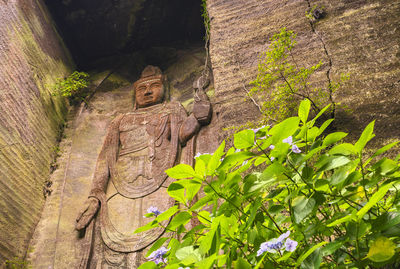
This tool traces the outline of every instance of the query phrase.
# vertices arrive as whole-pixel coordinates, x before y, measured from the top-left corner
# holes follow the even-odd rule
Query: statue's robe
[[[110,124],[104,144],[98,159],[91,190],[89,197],[96,197],[100,202],[100,209],[95,220],[90,223],[86,230],[84,248],[80,268],[136,268],[143,260],[142,250],[146,248],[164,233],[164,229],[158,228],[136,234],[132,233],[139,228],[153,219],[144,217],[149,207],[155,206],[161,211],[165,211],[174,204],[174,200],[167,195],[167,188],[171,180],[165,173],[165,170],[180,162],[192,164],[194,143],[192,137],[199,129],[199,125],[192,115],[188,117],[183,107],[178,102],[171,102],[138,109],[131,113],[124,114],[117,117]],[[185,156],[180,156],[182,146],[190,139]]]

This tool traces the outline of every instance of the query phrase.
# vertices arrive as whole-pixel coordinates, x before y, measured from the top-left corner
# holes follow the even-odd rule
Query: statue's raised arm
[[[205,92],[205,88],[209,85],[209,81],[202,76],[193,83],[194,93],[194,98],[193,111],[191,115],[185,120],[180,129],[179,136],[180,140],[183,145],[195,134],[200,130],[201,126],[208,125],[211,119],[212,111],[211,104],[208,97]]]

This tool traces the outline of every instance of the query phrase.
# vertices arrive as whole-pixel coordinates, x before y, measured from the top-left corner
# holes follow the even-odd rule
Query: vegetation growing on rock
[[[342,142],[347,133],[337,132],[322,135],[333,119],[326,120],[320,127],[315,126],[316,120],[330,108],[326,105],[312,120],[308,120],[312,103],[307,99],[300,103],[297,117],[290,117],[273,126],[242,130],[234,135],[234,146],[225,151],[225,142],[212,154],[197,154],[194,170],[190,165],[181,164],[166,171],[169,176],[176,179],[168,188],[168,194],[178,202],[167,211],[147,214],[155,219],[135,232],[141,232],[159,226],[162,221],[172,218],[165,230],[178,234],[177,239],[168,235],[157,240],[148,252],[149,261],[139,268],[147,268],[223,268],[373,268],[385,265],[399,265],[400,221],[400,197],[398,193],[400,186],[399,157],[394,160],[378,157],[398,143],[396,142],[383,147],[370,156],[364,156],[364,148],[373,137],[374,121],[365,128],[357,142],[353,144]],[[196,198],[201,190],[205,191],[200,199]]]
[[[315,114],[319,113],[325,105],[330,104],[330,117],[334,119],[337,104],[333,96],[335,92],[340,86],[340,82],[327,81],[326,86],[322,88],[311,85],[310,80],[314,73],[324,65],[322,61],[315,65],[308,67],[302,67],[296,60],[292,53],[293,48],[296,44],[296,34],[283,28],[271,38],[269,48],[260,56],[259,60],[257,78],[250,84],[254,86],[249,92],[249,96],[258,100],[263,100],[259,105],[263,118],[263,123],[278,121],[290,116],[297,107],[300,99],[308,99]],[[348,79],[348,76],[342,75],[342,81]]]
[[[84,98],[88,95],[87,89],[89,85],[89,74],[82,72],[75,71],[66,78],[62,79],[58,79],[54,87],[56,93],[60,94],[61,96],[68,97],[71,102],[75,103],[79,101],[84,101]]]

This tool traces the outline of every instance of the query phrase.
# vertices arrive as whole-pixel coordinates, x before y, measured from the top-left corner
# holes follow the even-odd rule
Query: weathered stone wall
[[[46,9],[40,0],[9,0],[0,2],[0,269],[5,261],[16,256],[24,257],[31,236],[40,216],[45,199],[43,193],[44,182],[48,179],[50,171],[50,164],[53,159],[57,137],[66,113],[66,104],[61,98],[52,96],[50,91],[55,79],[66,75],[72,66],[66,51],[57,35]]]
[[[259,115],[258,110],[251,101],[244,101],[246,94],[244,87],[256,76],[258,55],[268,47],[268,39],[284,27],[297,33],[297,44],[294,50],[294,55],[300,65],[309,66],[321,60],[325,63],[313,81],[321,84],[326,82],[326,71],[330,70],[330,79],[338,79],[341,72],[350,73],[350,80],[335,94],[336,101],[348,106],[352,110],[350,114],[339,110],[337,118],[338,128],[353,132],[357,135],[371,120],[376,119],[377,142],[382,143],[397,137],[400,126],[399,108],[400,76],[400,2],[395,0],[376,0],[372,1],[354,0],[339,0],[335,1],[323,0],[291,0],[287,1],[267,0],[207,0],[211,21],[211,58],[215,80],[215,91],[218,104],[219,126],[224,127],[245,122]],[[304,13],[315,5],[326,12],[326,16],[314,24],[313,29]]]

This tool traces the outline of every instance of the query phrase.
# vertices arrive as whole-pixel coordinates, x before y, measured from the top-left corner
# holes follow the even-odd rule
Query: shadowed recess
[[[44,0],[48,7],[66,44],[71,52],[78,68],[90,68],[100,59],[118,57],[140,51],[144,51],[153,48],[181,48],[201,43],[204,35],[204,28],[201,16],[201,0],[109,0]]]

